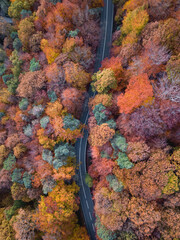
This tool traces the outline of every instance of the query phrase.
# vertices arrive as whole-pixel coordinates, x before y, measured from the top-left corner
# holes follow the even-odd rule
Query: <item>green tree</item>
[[[97,234],[101,239],[106,240],[113,240],[117,238],[117,235],[111,231],[106,228],[106,227],[102,225],[98,216],[96,218],[96,223],[95,223],[97,230]]]
[[[13,79],[13,74],[7,74],[2,76],[3,82],[7,85],[9,84],[7,83]]]
[[[23,181],[25,188],[31,188],[31,176],[28,172],[24,172],[23,177]]]
[[[131,161],[130,163],[128,156],[127,157],[126,153],[119,152],[118,155],[118,159],[117,157],[116,161],[118,165],[121,169],[125,168],[128,169],[132,168],[134,165]]]
[[[21,72],[21,68],[22,62],[19,58],[17,50],[15,49],[12,53],[10,57],[10,61],[12,62],[13,67],[11,69],[12,72],[14,77],[6,83],[8,87],[8,90],[12,93],[14,94],[16,90],[16,89],[18,86],[19,82],[18,78]]]
[[[93,110],[93,113],[96,119],[98,125],[102,125],[101,124],[106,122],[108,118],[106,114],[105,113],[106,108],[102,105],[104,104],[99,103],[101,104],[96,105]]]
[[[8,10],[8,14],[10,17],[20,19],[20,12],[22,11],[23,7],[23,1],[15,0],[17,1],[12,2]]]
[[[20,102],[19,103],[19,108],[22,110],[26,110],[28,106],[29,102],[28,104],[28,99],[26,98],[22,98]]]
[[[3,164],[3,167],[4,169],[9,171],[10,170],[14,167],[15,167],[16,162],[16,158],[15,157],[11,152],[5,160]]]
[[[175,192],[179,191],[179,185],[178,176],[175,175],[173,171],[170,171],[167,173],[168,177],[168,182],[167,184],[164,188],[162,192],[165,194],[168,194],[169,195],[174,193]]]
[[[25,206],[25,203],[23,201],[19,200],[15,200],[13,206],[8,209],[5,210],[4,213],[7,220],[10,220],[16,213],[17,215],[17,210],[20,208]]]
[[[48,91],[48,98],[49,98],[51,102],[55,102],[57,100],[57,96],[55,92],[56,91]]]
[[[107,121],[106,122],[111,129],[116,129],[116,122],[112,119],[111,119]]]
[[[54,154],[55,152],[55,157],[53,163],[54,168],[57,169],[62,166],[67,164],[67,161],[69,157],[74,158],[75,158],[76,154],[75,156],[75,150],[74,146],[71,145],[67,143],[62,143],[55,146]]]
[[[4,145],[0,145],[0,168],[3,164],[3,162],[6,157],[7,157],[8,153],[8,151]],[[1,113],[0,111],[0,115],[1,117]]]
[[[112,139],[110,141],[112,146],[116,153],[119,149],[121,152],[126,152],[127,150],[128,143],[127,145],[126,140],[122,135],[121,135],[118,133],[116,133]]]
[[[38,60],[37,62],[34,57],[30,62],[30,71],[32,72],[40,70],[41,67]]]
[[[93,82],[91,84],[93,91],[97,91],[99,93],[108,93],[108,91],[112,89],[116,89],[117,87],[117,81],[115,77],[114,71],[112,69],[109,68],[101,70],[94,74],[92,77]]]
[[[24,10],[22,9],[29,10],[35,1],[36,0],[16,0],[12,2],[11,3],[11,4],[8,10],[8,15],[13,18],[20,19],[21,15],[21,11]]]
[[[5,73],[6,69],[5,65],[4,64],[0,64],[0,76],[1,76]]]
[[[86,182],[87,186],[91,188],[93,185],[93,180],[89,174],[87,172],[85,178],[85,184]]]
[[[121,192],[122,191],[124,187],[122,182],[117,179],[115,175],[110,175],[110,174],[106,176],[106,180],[109,182],[109,186],[116,192]]]
[[[34,32],[35,34],[34,20],[32,16],[30,17],[28,17],[20,21],[18,33],[19,39],[20,39],[23,46],[24,50],[28,50],[29,48],[29,42],[30,38],[33,34]]]
[[[31,125],[29,123],[27,126],[23,127],[23,131],[26,136],[31,137],[33,134],[33,130]]]
[[[3,62],[5,61],[6,57],[6,52],[2,49],[0,47],[0,62],[4,63]]]
[[[13,42],[13,48],[18,51],[19,51],[22,46],[22,44],[19,38],[15,38],[15,40]]]
[[[47,149],[43,149],[42,156],[43,160],[49,163],[50,164],[52,164],[53,156],[51,151]]]
[[[56,185],[56,181],[50,176],[46,178],[41,180],[43,186],[42,190],[44,194],[47,194],[53,190],[53,189]]]
[[[45,129],[46,128],[48,123],[49,123],[49,116],[44,116],[43,119],[42,117],[40,121],[41,127]]]
[[[69,129],[68,128],[73,131],[74,130],[78,129],[80,125],[80,121],[79,120],[74,118],[73,115],[70,114],[66,115],[63,119],[63,126],[64,124],[63,128],[65,129]]]
[[[22,184],[23,184],[22,175],[22,169],[15,168],[11,176],[12,180],[12,182],[16,182]]]

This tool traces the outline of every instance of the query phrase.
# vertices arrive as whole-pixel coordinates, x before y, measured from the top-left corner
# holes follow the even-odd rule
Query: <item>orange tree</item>
[[[126,113],[126,114],[130,113],[135,109],[146,103],[151,103],[153,95],[153,89],[149,81],[147,74],[140,74],[142,75],[132,77],[129,82],[129,84],[125,92],[125,94],[120,94],[117,100],[117,104],[121,113]]]

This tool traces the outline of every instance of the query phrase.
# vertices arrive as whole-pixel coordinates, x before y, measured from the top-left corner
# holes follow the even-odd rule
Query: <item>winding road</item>
[[[79,195],[80,197],[80,202],[87,230],[91,240],[96,240],[95,222],[94,209],[94,205],[91,194],[90,189],[85,182],[85,177],[87,172],[86,167],[86,153],[87,147],[88,131],[85,129],[83,129],[83,138],[77,140],[75,147],[76,147],[76,151],[77,163],[79,167],[77,174],[78,174],[78,184],[80,187]],[[103,59],[109,56],[110,47],[111,47],[112,36],[113,20],[114,8],[112,0],[104,0],[104,6],[103,10],[101,14],[101,40],[97,52],[96,60],[95,65],[94,72],[98,71],[101,65]],[[80,119],[83,124],[87,125],[89,116],[89,112],[88,107],[89,98],[95,96],[96,93],[92,92],[91,86],[88,91],[88,96],[85,101],[84,108]]]

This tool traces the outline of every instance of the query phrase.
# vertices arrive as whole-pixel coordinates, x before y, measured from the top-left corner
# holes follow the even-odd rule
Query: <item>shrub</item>
[[[3,62],[5,61],[6,57],[6,52],[2,49],[0,47],[0,62],[4,63]]]

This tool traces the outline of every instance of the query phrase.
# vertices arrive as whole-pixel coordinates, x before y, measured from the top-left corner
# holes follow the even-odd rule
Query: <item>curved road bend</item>
[[[91,194],[90,189],[85,183],[86,167],[86,151],[87,145],[88,131],[83,128],[83,134],[84,132],[83,138],[77,140],[75,147],[76,147],[76,151],[77,163],[79,166],[78,173],[78,184],[80,187],[80,192],[79,192],[81,208],[83,213],[87,230],[91,240],[96,240],[95,224],[94,209],[94,205]],[[104,0],[104,6],[103,10],[101,14],[101,40],[98,48],[97,53],[94,71],[97,72],[101,65],[103,59],[109,56],[109,53],[111,45],[112,38],[113,18],[114,8],[112,0]],[[83,124],[87,124],[89,115],[88,105],[89,97],[96,96],[94,95],[97,94],[91,91],[91,86],[88,91],[89,95],[85,101],[84,108],[80,119]]]

